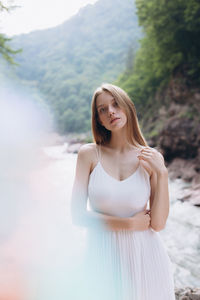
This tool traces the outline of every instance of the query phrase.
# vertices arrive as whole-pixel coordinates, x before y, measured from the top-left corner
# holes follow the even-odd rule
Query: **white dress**
[[[123,230],[117,231],[109,231],[100,223],[94,224],[94,228],[88,230],[87,251],[87,270],[89,270],[89,281],[87,287],[87,299],[110,300],[175,300],[174,289],[174,285],[171,262],[158,232],[154,231],[150,228],[144,231]],[[140,164],[134,173],[124,180],[120,181],[109,175],[104,169],[101,163],[100,146],[97,146],[98,162],[90,175],[88,189],[88,195],[90,208],[96,211],[114,216],[125,217],[131,217],[136,213],[143,210],[150,197],[150,185],[149,174]]]

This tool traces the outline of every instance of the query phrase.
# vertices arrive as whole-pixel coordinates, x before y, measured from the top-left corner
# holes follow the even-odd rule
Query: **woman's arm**
[[[149,226],[150,220],[150,216],[148,215],[146,210],[143,211],[130,218],[122,218],[108,215],[100,213],[93,211],[88,211],[87,208],[88,188],[89,176],[91,169],[91,165],[92,159],[96,154],[93,148],[92,150],[92,145],[88,144],[81,147],[78,154],[74,184],[73,186],[71,200],[71,208],[72,220],[75,225],[87,227],[97,228],[103,226],[109,230],[119,230],[123,229],[132,230],[146,230]]]
[[[153,148],[145,147],[140,154],[139,159],[143,159],[144,163],[148,162],[151,167],[152,173],[150,178],[151,190],[150,202],[151,216],[151,226],[155,231],[159,231],[164,229],[169,213],[169,202],[168,179],[168,173],[167,169],[164,164],[164,159],[161,153],[154,149]]]

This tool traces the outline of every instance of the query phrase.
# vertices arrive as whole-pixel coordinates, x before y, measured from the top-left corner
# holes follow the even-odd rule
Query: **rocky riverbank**
[[[182,178],[184,181],[188,183],[188,187],[183,190],[183,194],[182,195],[178,200],[184,201],[188,201],[192,204],[196,206],[200,206],[200,173],[195,171],[196,161],[189,160],[185,160],[180,158],[177,158],[167,165],[168,170],[170,179]]]
[[[175,289],[176,300],[200,300],[200,288],[196,288],[194,289],[187,287],[185,288],[183,288]]]
[[[170,179],[181,178],[190,185],[188,189],[184,190],[180,201],[189,201],[195,205],[200,206],[200,116],[200,91],[199,86],[193,86],[189,79],[179,74],[171,80],[167,87],[159,90],[154,97],[154,101],[150,101],[141,117],[142,121],[142,129],[150,146],[158,148],[164,156],[169,172]]]

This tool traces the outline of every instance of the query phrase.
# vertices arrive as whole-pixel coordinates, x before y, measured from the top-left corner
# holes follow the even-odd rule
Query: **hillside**
[[[200,189],[200,117],[200,89],[197,85],[192,87],[186,83],[186,79],[177,76],[172,79],[166,87],[156,93],[151,101],[146,105],[145,110],[146,110],[141,121],[145,135],[148,141],[150,146],[160,148],[165,158],[165,160],[169,170],[171,179],[180,178],[188,182],[191,182],[192,191],[186,190],[181,199],[184,200],[191,198],[192,203],[196,205],[200,205],[199,193]]]
[[[92,94],[95,88],[103,82],[113,82],[129,63],[129,57],[138,47],[138,40],[141,35],[135,10],[134,4],[132,0],[100,0],[93,5],[88,5],[80,10],[79,13],[58,27],[46,30],[36,31],[29,34],[25,34],[14,37],[12,44],[14,48],[22,48],[23,52],[17,56],[16,61],[20,66],[15,69],[16,75],[21,84],[30,87],[33,92],[38,91],[48,103],[55,115],[58,125],[58,130],[63,133],[85,131],[90,128],[90,104]]]
[[[200,189],[200,96],[200,41],[199,37],[200,33],[200,4],[198,0],[193,0],[189,2],[185,0],[175,1],[159,2],[159,6],[157,0],[136,0],[139,23],[143,28],[144,36],[141,41],[141,46],[133,58],[132,68],[127,69],[120,76],[117,83],[129,93],[136,105],[138,112],[140,123],[150,146],[155,147],[159,147],[163,153],[170,172],[171,178],[182,178],[191,184],[193,191],[182,195],[182,199],[185,200],[191,198],[194,205],[200,205],[199,193]]]

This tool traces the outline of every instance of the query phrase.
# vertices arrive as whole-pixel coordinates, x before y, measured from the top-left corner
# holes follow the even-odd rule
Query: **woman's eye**
[[[116,102],[114,102],[114,106],[116,106],[117,108],[118,104],[117,102]]]
[[[105,108],[100,108],[99,112],[101,113],[105,112]]]

